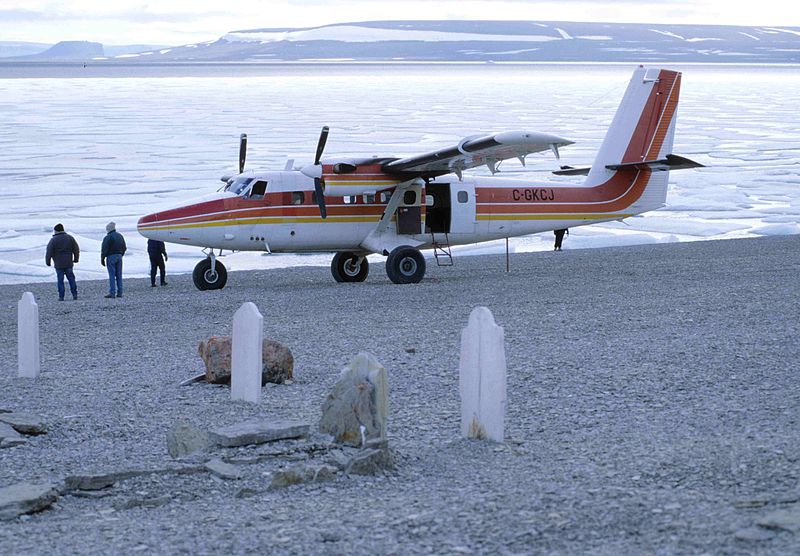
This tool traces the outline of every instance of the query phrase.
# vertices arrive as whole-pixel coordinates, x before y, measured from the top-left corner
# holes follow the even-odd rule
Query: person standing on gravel
[[[126,246],[124,238],[121,234],[117,232],[115,223],[112,221],[107,224],[106,228],[107,234],[103,240],[101,248],[101,265],[106,266],[109,277],[109,292],[104,298],[123,297],[122,268],[122,259],[126,251]]]
[[[561,229],[557,230],[554,230],[555,240],[554,251],[562,251],[562,242],[565,235],[569,235],[568,229]]]
[[[64,300],[65,293],[64,278],[67,278],[72,296],[75,301],[78,297],[77,288],[75,277],[73,271],[73,264],[78,263],[80,254],[80,250],[77,241],[70,235],[65,232],[62,224],[59,223],[54,226],[54,233],[47,246],[45,261],[47,266],[51,266],[51,260],[55,268],[57,279],[57,288],[60,302]]]
[[[147,249],[150,261],[150,269],[151,287],[156,287],[156,271],[160,270],[160,285],[166,287],[167,283],[165,280],[165,261],[169,260],[163,241],[148,239],[147,245]]]

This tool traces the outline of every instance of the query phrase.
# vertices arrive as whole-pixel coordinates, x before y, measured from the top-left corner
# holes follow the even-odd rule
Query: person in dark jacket
[[[76,281],[73,271],[73,264],[78,263],[80,254],[80,250],[77,241],[70,235],[65,232],[62,223],[57,223],[54,228],[54,234],[47,246],[45,261],[47,266],[51,266],[51,261],[55,268],[57,279],[57,285],[59,300],[63,301],[65,294],[64,278],[67,278],[73,299],[77,300],[78,296]]]
[[[147,245],[147,249],[150,261],[150,269],[151,287],[156,287],[156,271],[160,270],[160,282],[161,286],[165,286],[168,284],[165,280],[165,261],[169,260],[163,241],[148,239]]]
[[[565,234],[569,235],[568,229],[561,229],[557,230],[554,230],[555,240],[554,251],[562,251],[562,242]]]
[[[126,245],[123,236],[117,232],[115,223],[112,221],[107,224],[106,228],[107,234],[103,240],[101,248],[101,265],[106,266],[109,277],[109,293],[104,297],[108,298],[123,297],[122,267],[122,259],[126,251]]]

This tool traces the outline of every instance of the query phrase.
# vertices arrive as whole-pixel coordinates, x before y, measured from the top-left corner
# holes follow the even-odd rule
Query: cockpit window
[[[254,178],[250,177],[241,177],[232,181],[225,189],[225,190],[233,193],[239,195],[247,188]]]
[[[261,180],[254,182],[251,188],[249,195],[249,199],[263,199],[267,189],[268,182]]]

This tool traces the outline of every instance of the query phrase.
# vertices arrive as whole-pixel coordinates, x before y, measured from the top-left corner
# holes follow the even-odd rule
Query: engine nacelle
[[[380,191],[393,188],[403,181],[402,179],[383,172],[380,163],[360,164],[355,164],[343,162],[332,164],[322,164],[322,177],[324,185],[324,192],[326,197],[330,196],[334,197],[367,194],[374,194]]]

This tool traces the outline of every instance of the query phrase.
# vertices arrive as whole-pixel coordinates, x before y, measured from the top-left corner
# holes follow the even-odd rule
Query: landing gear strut
[[[369,271],[369,264],[366,257],[358,255],[352,252],[337,252],[333,258],[331,265],[331,272],[334,278],[338,282],[362,282],[367,278]]]
[[[195,286],[200,290],[214,290],[223,288],[227,280],[227,272],[225,266],[214,258],[208,257],[196,265],[193,272],[193,281]]]
[[[393,283],[399,284],[418,283],[423,279],[426,269],[425,260],[419,250],[409,246],[400,246],[391,251],[386,260],[386,271],[388,276]]]

